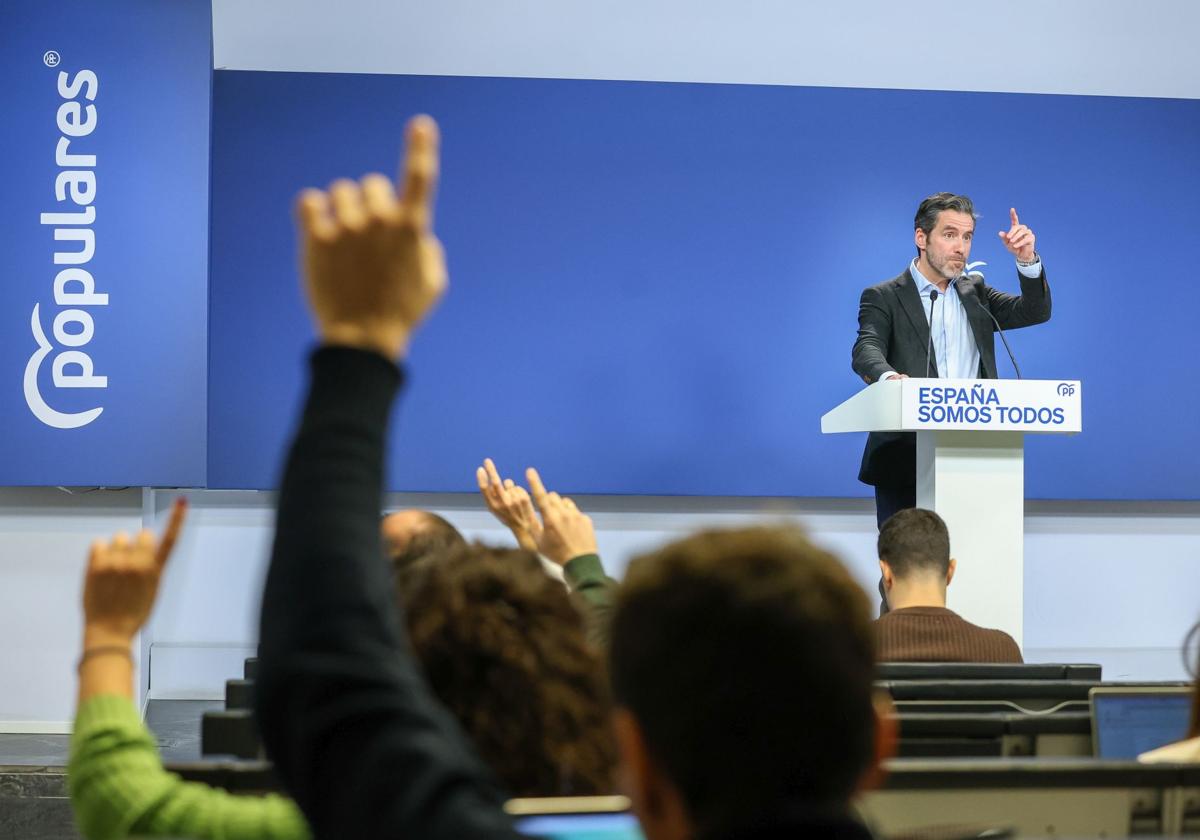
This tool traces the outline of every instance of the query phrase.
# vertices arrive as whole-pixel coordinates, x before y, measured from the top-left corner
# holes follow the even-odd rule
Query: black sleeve
[[[852,369],[868,384],[875,383],[883,374],[893,370],[887,359],[890,348],[892,330],[891,315],[883,299],[883,294],[877,286],[863,290],[860,301],[858,334],[852,350]]]
[[[985,295],[988,307],[1004,330],[1034,325],[1048,321],[1051,317],[1052,301],[1044,269],[1038,278],[1028,278],[1017,272],[1022,294],[1018,296],[1008,294],[990,287],[985,287]]]
[[[308,817],[317,838],[421,838],[425,840],[468,840],[516,837],[501,807],[504,798],[452,717],[433,699],[409,654],[383,559],[378,528],[388,415],[403,374],[378,354],[346,348],[317,349],[311,360],[312,380],[301,423],[287,460],[278,505],[275,540],[263,598],[257,714],[264,743],[282,781]]]

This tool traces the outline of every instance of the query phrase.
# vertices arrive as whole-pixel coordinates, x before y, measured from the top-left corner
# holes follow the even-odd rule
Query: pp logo
[[[66,72],[57,72],[57,88],[60,98],[55,121],[60,132],[54,160],[60,169],[55,180],[55,193],[59,203],[70,199],[75,206],[74,212],[44,212],[39,215],[39,224],[54,226],[54,241],[79,244],[56,245],[52,260],[57,272],[53,283],[54,303],[61,308],[52,317],[52,344],[40,319],[40,303],[34,303],[29,327],[37,347],[26,364],[23,382],[24,397],[32,413],[42,423],[56,429],[77,429],[94,421],[104,410],[99,406],[71,414],[52,409],[40,390],[42,363],[50,361],[54,389],[107,389],[108,377],[96,375],[94,361],[83,348],[93,339],[96,324],[88,307],[109,305],[108,293],[97,292],[91,265],[96,249],[95,219],[96,154],[83,154],[71,143],[82,144],[97,126],[97,106],[73,101],[82,96],[88,104],[97,98],[98,78],[93,70],[81,70],[73,78]],[[43,60],[48,64],[61,61],[57,53],[49,50]]]
[[[967,276],[972,277],[984,278],[984,273],[979,269],[988,264],[984,261],[978,261],[967,264],[963,270]]]
[[[1072,396],[1076,393],[1076,388],[1073,384],[1067,383],[1061,383],[1057,388],[1058,395],[1066,397]]]

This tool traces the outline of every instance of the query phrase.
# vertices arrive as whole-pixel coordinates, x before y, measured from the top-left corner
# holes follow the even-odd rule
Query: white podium
[[[917,437],[917,506],[934,510],[946,521],[958,570],[948,593],[948,606],[973,623],[1004,630],[1023,645],[1023,594],[1024,434],[1073,434],[1081,431],[1081,384],[1077,381],[1043,380],[964,380],[908,378],[874,383],[821,417],[822,433],[889,431],[915,432]]]

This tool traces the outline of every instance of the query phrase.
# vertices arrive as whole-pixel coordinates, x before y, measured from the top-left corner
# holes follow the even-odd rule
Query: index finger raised
[[[494,462],[491,458],[486,458],[484,464],[485,468],[490,481],[499,488],[503,488],[503,483]]]
[[[1010,214],[1012,226],[1016,227],[1019,223],[1019,220],[1017,212],[1014,208],[1010,208]]]
[[[535,468],[530,467],[526,471],[526,477],[529,484],[531,494],[535,502],[539,508],[543,507],[548,495],[538,472]]]
[[[176,499],[173,505],[167,525],[159,542],[155,557],[157,565],[161,568],[166,564],[177,540],[186,516],[187,502],[185,498],[181,496]]]
[[[422,115],[413,118],[409,123],[407,134],[407,149],[404,163],[403,188],[400,204],[404,216],[419,230],[425,230],[433,224],[433,199],[438,172],[438,132],[436,122],[430,117]]]

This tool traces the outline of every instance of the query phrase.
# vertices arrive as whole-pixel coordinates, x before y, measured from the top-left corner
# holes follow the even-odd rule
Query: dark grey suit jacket
[[[915,280],[907,269],[899,276],[864,290],[860,300],[858,336],[852,351],[852,369],[870,385],[890,370],[916,377],[925,377],[930,328]],[[1021,295],[1011,295],[987,286],[982,277],[967,275],[956,281],[958,294],[964,306],[980,356],[979,378],[998,378],[994,344],[994,326],[984,309],[988,310],[1005,330],[1043,323],[1051,317],[1051,297],[1044,270],[1039,278],[1029,279],[1017,272],[1021,289]],[[915,435],[911,433],[871,433],[868,438],[858,479],[866,484],[911,485],[915,480]],[[930,376],[939,376],[935,359],[929,359]]]

